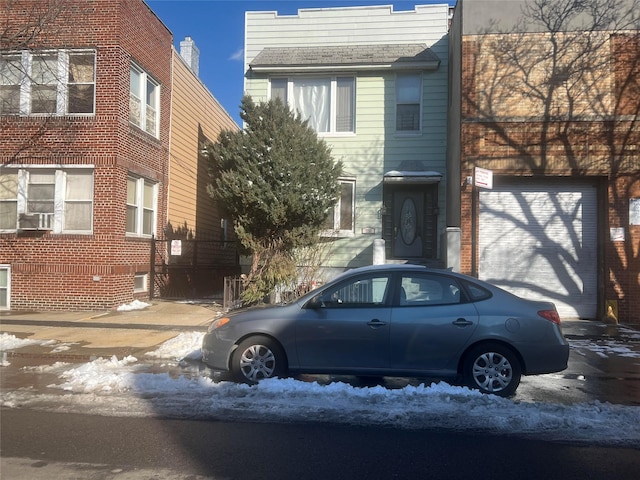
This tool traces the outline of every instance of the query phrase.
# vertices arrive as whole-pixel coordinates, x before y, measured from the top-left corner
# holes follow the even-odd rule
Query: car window
[[[461,292],[459,284],[455,278],[440,275],[422,274],[411,274],[402,274],[400,285],[399,300],[399,305],[416,306],[455,304],[461,303]]]
[[[490,298],[492,296],[490,292],[484,288],[480,286],[470,282],[465,282],[468,291],[471,298],[473,302],[478,301]]]
[[[341,284],[324,292],[322,296],[322,302],[325,307],[341,307],[376,306],[383,305],[386,301],[390,281],[388,275],[378,276],[357,277]]]

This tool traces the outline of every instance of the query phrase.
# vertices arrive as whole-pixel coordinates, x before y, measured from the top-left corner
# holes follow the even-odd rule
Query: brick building
[[[450,33],[450,97],[448,170],[447,225],[453,231],[460,230],[460,269],[526,297],[555,301],[564,319],[574,317],[627,322],[640,322],[640,312],[631,301],[640,297],[640,131],[638,120],[640,102],[640,39],[636,24],[624,24],[628,11],[606,9],[609,2],[597,0],[573,4],[573,9],[551,9],[565,0],[542,2],[534,13],[531,1],[499,2],[484,0],[458,0]],[[607,17],[595,18],[584,11],[574,10],[597,2]],[[492,188],[478,186],[479,175],[492,174]]]
[[[196,138],[204,133],[179,124],[170,130],[173,67],[175,63],[172,34],[142,0],[102,0],[59,3],[21,0],[3,4],[0,61],[0,264],[0,309],[103,309],[149,296],[150,238],[163,236],[167,221],[181,224],[191,220],[183,215],[169,216],[168,188],[171,165],[169,148],[171,135],[182,129],[181,137]],[[207,101],[214,107],[206,115],[223,118],[218,126],[203,121],[214,139],[218,128],[238,128],[207,90]],[[196,178],[182,189],[193,191]],[[198,157],[197,143],[191,154]],[[180,152],[183,158],[190,154],[185,150]]]

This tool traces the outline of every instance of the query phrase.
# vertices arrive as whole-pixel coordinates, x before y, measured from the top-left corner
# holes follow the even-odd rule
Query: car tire
[[[286,371],[286,357],[283,350],[277,342],[270,338],[262,336],[255,336],[244,340],[238,346],[232,355],[231,368],[231,372],[236,379],[243,382],[254,384],[263,379],[282,376]]]
[[[505,397],[509,397],[514,394],[520,382],[521,374],[521,364],[516,354],[508,347],[498,344],[483,344],[475,347],[468,352],[463,363],[463,376],[465,384],[470,388],[479,390],[484,393]]]

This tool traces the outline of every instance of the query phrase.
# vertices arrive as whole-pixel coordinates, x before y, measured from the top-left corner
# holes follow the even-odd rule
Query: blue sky
[[[200,78],[229,114],[240,124],[239,108],[243,92],[243,75],[244,11],[276,11],[280,14],[296,14],[298,9],[372,5],[393,5],[395,10],[413,10],[415,5],[437,3],[453,3],[446,0],[421,0],[406,1],[372,0],[333,0],[329,1],[315,0],[146,0],[146,2],[173,34],[176,47],[179,51],[179,43],[187,36],[191,36],[200,51]]]

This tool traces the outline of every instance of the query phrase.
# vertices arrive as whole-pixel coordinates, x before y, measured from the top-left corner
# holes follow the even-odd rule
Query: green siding
[[[301,10],[298,15],[280,17],[271,12],[248,12],[246,18],[246,65],[265,47],[344,44],[399,43],[426,43],[438,56],[442,63],[437,71],[423,73],[422,130],[419,134],[398,135],[395,131],[395,73],[390,70],[358,72],[356,76],[356,134],[347,136],[321,136],[331,146],[334,159],[343,162],[345,175],[356,177],[355,231],[352,237],[332,239],[326,267],[332,267],[338,270],[372,264],[373,241],[381,237],[382,180],[385,172],[396,169],[405,161],[422,161],[427,169],[446,174],[447,57],[447,5],[419,7],[415,12],[390,13],[386,7],[362,7],[355,9]],[[257,74],[246,68],[245,91],[257,101],[268,99],[268,76]],[[439,232],[445,229],[444,203],[445,199],[445,179],[439,185],[439,203],[441,213],[438,220]]]

